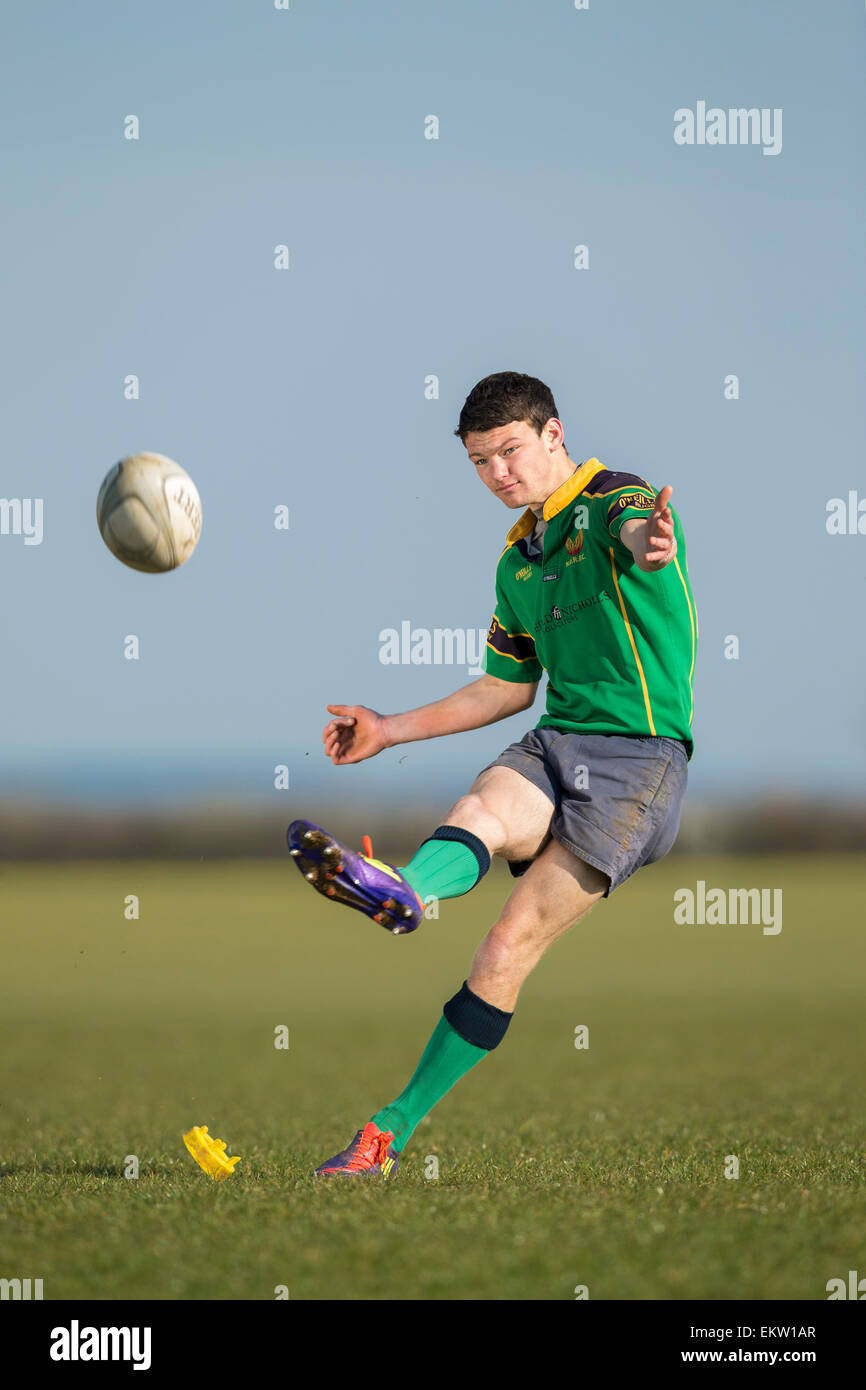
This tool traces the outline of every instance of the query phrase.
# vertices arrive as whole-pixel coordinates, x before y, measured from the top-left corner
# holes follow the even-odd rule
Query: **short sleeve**
[[[517,683],[539,682],[543,673],[543,668],[537,657],[534,639],[519,622],[502,594],[501,587],[497,583],[495,611],[489,627],[482,669],[493,677]]]
[[[604,498],[606,509],[605,519],[608,531],[614,538],[619,539],[621,528],[626,521],[633,519],[646,520],[655,506],[656,492],[652,485],[641,480],[636,479]]]

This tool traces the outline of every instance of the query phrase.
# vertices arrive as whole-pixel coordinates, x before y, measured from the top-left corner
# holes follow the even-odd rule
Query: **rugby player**
[[[448,1001],[407,1087],[369,1119],[346,1148],[316,1168],[318,1176],[389,1176],[422,1117],[472,1068],[503,1040],[523,982],[550,945],[639,869],[665,856],[676,838],[693,744],[691,733],[697,618],[688,576],[683,530],[667,485],[659,491],[640,475],[609,470],[595,457],[578,464],[569,456],[553,394],[543,382],[523,374],[501,371],[478,382],[464,403],[456,430],[482,483],[510,510],[523,512],[508,533],[496,572],[496,599],[481,678],[440,700],[406,713],[385,715],[360,705],[328,705],[331,717],[323,732],[324,751],[335,766],[357,763],[395,745],[475,729],[531,708],[543,673],[547,675],[546,710],[538,724],[485,768],[404,867],[374,859],[369,836],[358,854],[306,819],[293,822],[287,835],[290,852],[308,882],[332,900],[358,909],[397,935],[421,924],[425,902],[467,894],[488,870],[493,854],[505,859],[517,883],[474,956],[468,978]]]

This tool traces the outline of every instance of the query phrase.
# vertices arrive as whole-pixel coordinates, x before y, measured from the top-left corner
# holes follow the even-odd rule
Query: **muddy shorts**
[[[640,868],[663,858],[675,842],[687,780],[688,757],[683,742],[672,738],[569,733],[544,726],[532,730],[505,750],[489,767],[511,767],[539,788],[553,804],[550,834],[575,855],[606,874],[610,881],[605,897]],[[515,877],[525,871],[531,861],[511,862],[510,867]]]

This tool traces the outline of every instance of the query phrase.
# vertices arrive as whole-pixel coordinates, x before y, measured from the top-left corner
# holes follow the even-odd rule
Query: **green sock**
[[[483,843],[472,836],[479,848],[477,852],[464,841],[450,838],[431,838],[423,843],[407,865],[399,869],[416,893],[424,900],[429,894],[441,899],[462,895],[474,887],[489,865],[489,855]]]
[[[390,1131],[394,1134],[393,1148],[396,1153],[401,1152],[419,1123],[458,1080],[488,1054],[488,1050],[470,1043],[460,1036],[443,1015],[439,1021],[427,1045],[416,1070],[406,1088],[396,1100],[375,1114],[372,1119],[381,1130]]]

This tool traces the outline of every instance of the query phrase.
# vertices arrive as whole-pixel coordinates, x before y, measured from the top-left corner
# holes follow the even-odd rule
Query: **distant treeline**
[[[341,803],[273,806],[203,803],[163,810],[98,809],[0,802],[0,861],[155,858],[204,859],[280,857],[285,854],[285,825],[299,815],[323,825],[357,849],[364,833],[372,835],[376,856],[402,863],[435,827],[435,818],[425,806],[387,808]],[[866,802],[768,797],[739,803],[692,803],[684,812],[675,853],[863,852],[866,847]]]

